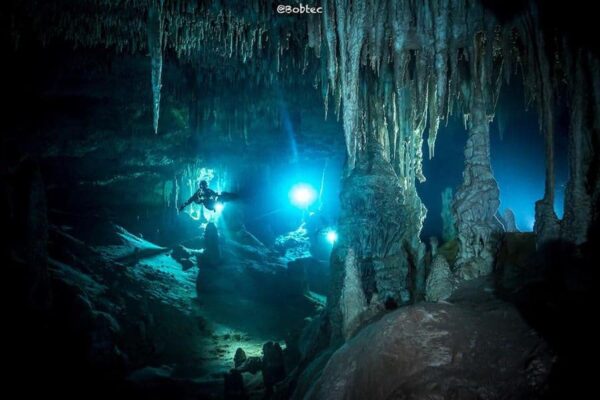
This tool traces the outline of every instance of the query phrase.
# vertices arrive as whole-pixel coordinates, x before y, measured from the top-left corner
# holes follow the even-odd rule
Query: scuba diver
[[[185,203],[179,206],[179,211],[182,212],[189,204],[194,203],[201,205],[205,208],[211,211],[214,211],[216,205],[217,193],[208,187],[207,181],[203,180],[200,183],[199,188]]]
[[[235,194],[226,192],[218,193],[209,188],[206,180],[201,180],[199,188],[185,203],[179,206],[179,211],[182,212],[189,204],[194,203],[201,205],[209,211],[215,211],[217,204],[221,204],[238,198]]]

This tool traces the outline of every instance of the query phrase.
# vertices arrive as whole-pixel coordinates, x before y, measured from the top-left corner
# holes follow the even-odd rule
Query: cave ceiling
[[[371,134],[376,138],[406,184],[427,179],[422,172],[422,158],[434,156],[437,132],[452,115],[469,120],[468,104],[474,84],[481,85],[485,93],[489,118],[493,120],[498,94],[503,86],[517,75],[525,88],[525,104],[537,107],[541,130],[551,135],[553,130],[552,110],[559,94],[573,77],[575,46],[557,29],[548,29],[543,17],[550,6],[540,9],[542,3],[512,0],[501,7],[494,1],[445,0],[420,1],[412,0],[330,0],[322,2],[323,15],[281,15],[276,12],[277,2],[266,0],[243,1],[125,0],[64,0],[44,1],[8,1],[5,18],[14,50],[34,44],[45,47],[60,46],[78,50],[108,50],[116,56],[145,58],[151,74],[145,74],[151,93],[150,107],[154,132],[159,133],[161,109],[165,97],[193,99],[197,122],[226,115],[221,122],[225,137],[232,128],[246,142],[253,116],[264,116],[265,120],[277,121],[281,112],[277,99],[282,90],[291,93],[298,104],[314,104],[320,97],[321,117],[335,114],[343,124],[348,161],[351,168]],[[170,80],[169,69],[175,65],[185,78]],[[479,70],[477,83],[474,79],[475,70]]]

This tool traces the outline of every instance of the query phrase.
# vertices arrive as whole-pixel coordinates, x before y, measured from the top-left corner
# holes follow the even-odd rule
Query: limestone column
[[[465,168],[463,174],[463,182],[456,193],[453,206],[456,220],[457,235],[459,243],[459,252],[455,267],[457,275],[464,279],[471,279],[491,273],[497,244],[495,234],[502,230],[502,226],[496,217],[499,205],[499,189],[491,168],[488,105],[491,98],[487,84],[485,62],[485,38],[479,34],[475,39],[471,92],[469,105],[470,113],[468,123],[468,137],[465,149]]]

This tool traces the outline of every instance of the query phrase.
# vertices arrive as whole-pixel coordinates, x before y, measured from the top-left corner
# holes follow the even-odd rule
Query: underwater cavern
[[[6,392],[9,397],[169,399],[375,399],[586,399],[594,390],[595,339],[593,295],[600,249],[600,58],[593,2],[525,0],[280,0],[4,0],[0,6],[3,87],[0,204],[2,243]]]

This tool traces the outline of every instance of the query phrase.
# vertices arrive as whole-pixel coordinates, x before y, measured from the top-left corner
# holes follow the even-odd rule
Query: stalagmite
[[[359,325],[362,312],[366,309],[367,303],[362,290],[358,262],[353,250],[349,249],[345,259],[345,273],[343,289],[340,300],[343,319],[342,328],[343,333],[346,338],[354,332]]]
[[[503,225],[506,232],[519,232],[519,230],[517,226],[515,217],[514,213],[510,208],[506,208],[503,213],[502,218]]]

